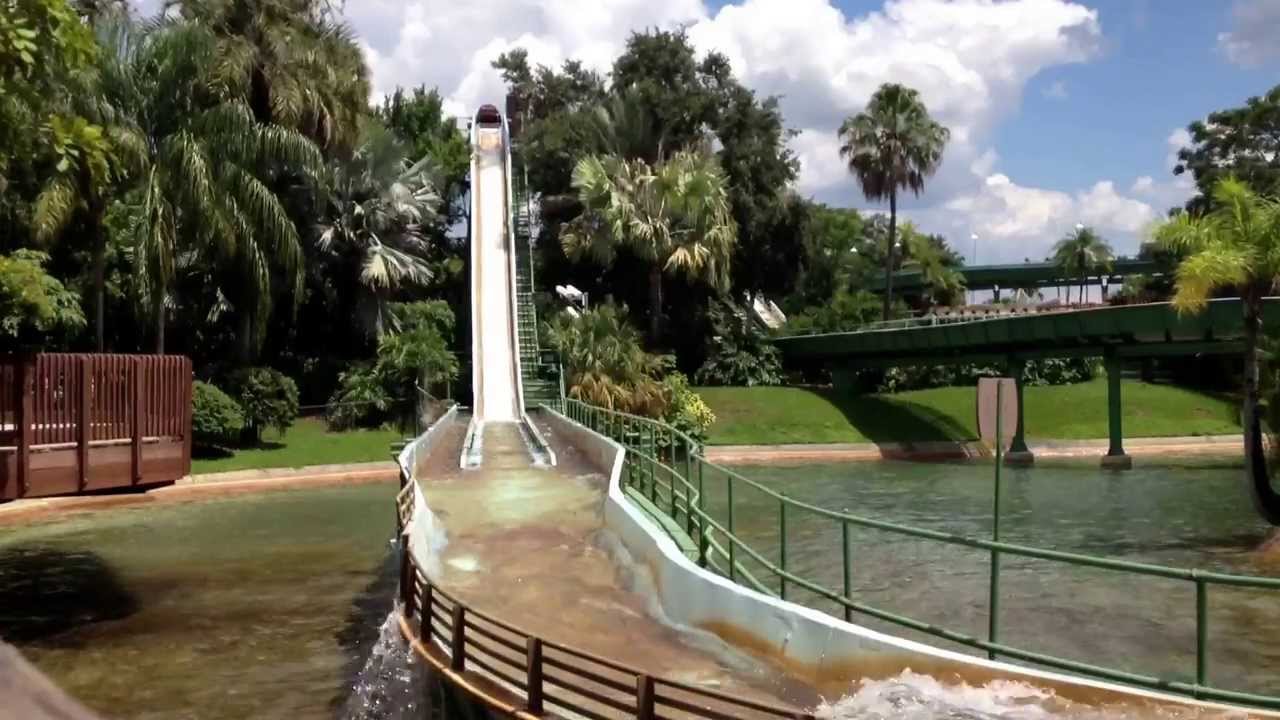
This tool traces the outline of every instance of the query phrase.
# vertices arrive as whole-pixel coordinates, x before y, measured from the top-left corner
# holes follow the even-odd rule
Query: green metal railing
[[[569,418],[622,444],[627,450],[622,481],[625,490],[641,495],[655,511],[663,513],[691,539],[698,564],[758,591],[786,600],[789,588],[800,588],[841,606],[847,622],[857,613],[984,652],[990,659],[1005,658],[1102,679],[1195,698],[1266,708],[1280,708],[1280,697],[1219,688],[1208,683],[1209,593],[1215,587],[1280,590],[1280,578],[1241,575],[1163,566],[1026,546],[999,540],[1000,493],[996,483],[992,540],[904,525],[836,511],[796,500],[731,470],[707,461],[698,442],[665,423],[565,399],[558,408]],[[1186,582],[1194,586],[1195,640],[1194,683],[1058,657],[1005,644],[999,640],[1001,559],[1005,555]],[[854,598],[851,527],[872,529],[989,553],[988,626],[986,638],[949,629],[869,605]],[[803,513],[840,525],[842,542],[842,589],[834,590],[788,569],[787,525]],[[735,535],[735,491],[746,486],[776,502],[780,537],[776,562]],[[706,483],[714,474],[725,477],[726,517],[722,523],[706,507]],[[743,566],[742,560],[748,558],[767,572],[763,579]]]

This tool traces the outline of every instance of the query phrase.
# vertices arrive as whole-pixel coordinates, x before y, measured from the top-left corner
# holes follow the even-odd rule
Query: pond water
[[[389,542],[394,533],[394,483],[246,495],[186,504],[152,504],[72,516],[49,523],[0,528],[0,637],[16,645],[41,671],[88,706],[110,718],[288,718],[389,717],[364,705],[402,705],[386,699],[385,682],[360,672],[372,654],[379,663],[372,675],[404,674],[407,663],[386,658],[402,651],[395,631],[378,636],[395,594],[396,564]]]
[[[1240,470],[1205,467],[1146,468],[1114,473],[1086,465],[1005,470],[1001,538],[1014,543],[1179,567],[1202,568],[1234,573],[1280,575],[1280,567],[1266,564],[1254,551],[1268,531],[1251,507]],[[1195,681],[1195,592],[1192,583],[1072,566],[1056,562],[1004,556],[1001,584],[1000,640],[1015,647],[1162,677]],[[884,462],[776,467],[742,466],[736,470],[804,502],[873,518],[982,538],[991,536],[993,465]],[[990,553],[882,531],[852,527],[852,596],[870,605],[980,637],[987,636]],[[1276,592],[1216,587],[1209,592],[1209,683],[1229,689],[1280,694],[1280,597]],[[843,583],[841,529],[836,522],[793,510],[787,514],[787,569],[839,591]],[[739,482],[734,486],[738,535],[776,562],[779,557],[779,503]],[[963,647],[863,616],[854,621],[898,635],[964,651]],[[707,474],[705,481],[710,507],[719,519],[725,517],[725,479]],[[792,587],[787,597],[841,615],[838,605]],[[762,571],[757,576],[776,587],[777,580]]]

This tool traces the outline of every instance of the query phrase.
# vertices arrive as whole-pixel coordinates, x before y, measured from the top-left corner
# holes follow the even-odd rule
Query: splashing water
[[[405,720],[422,717],[421,705],[424,694],[423,667],[413,659],[411,649],[401,635],[397,619],[400,610],[394,608],[382,624],[378,639],[372,648],[364,666],[354,681],[350,696],[338,717],[348,720]]]
[[[825,720],[1013,720],[1039,720],[1049,718],[1070,718],[1084,720],[1117,720],[1140,717],[1173,719],[1190,718],[1214,718],[1218,720],[1243,720],[1248,714],[1182,706],[1123,706],[1099,707],[1074,703],[1057,696],[1053,691],[1017,681],[994,680],[979,687],[965,683],[946,684],[933,677],[907,670],[894,677],[881,680],[862,680],[855,691],[834,702],[824,702],[815,709],[815,715]]]

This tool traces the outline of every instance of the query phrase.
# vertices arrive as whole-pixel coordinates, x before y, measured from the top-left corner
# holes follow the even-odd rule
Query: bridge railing
[[[695,546],[698,563],[750,588],[785,600],[792,589],[801,589],[840,606],[844,620],[851,623],[855,615],[870,617],[987,653],[990,659],[1005,658],[1086,676],[1196,698],[1264,708],[1280,708],[1280,697],[1221,688],[1208,682],[1210,633],[1208,603],[1214,588],[1248,588],[1275,592],[1272,601],[1280,601],[1280,578],[1232,574],[1165,566],[1041,548],[910,526],[823,508],[788,496],[705,458],[699,443],[666,423],[565,399],[562,410],[568,417],[622,444],[627,450],[622,481],[624,489],[673,521],[667,530],[682,529]],[[1184,582],[1194,588],[1195,645],[1194,683],[1056,656],[1000,641],[1001,557],[1005,555],[1117,572],[1131,576],[1160,578]],[[852,528],[866,528],[958,547],[987,551],[990,583],[987,591],[988,634],[984,637],[944,627],[857,600],[853,588],[855,568]],[[839,529],[841,539],[842,583],[838,589],[801,574],[788,559],[788,526],[806,514]],[[765,549],[744,541],[735,532],[741,510],[736,502],[746,490],[766,498],[776,509],[778,547]],[[712,481],[724,482],[724,519],[707,510],[707,486]]]
[[[753,720],[813,720],[813,715],[716,691],[700,686],[654,676],[628,665],[537,636],[513,624],[471,607],[429,580],[407,550],[401,553],[400,599],[415,651],[438,670],[460,676],[473,671],[498,687],[486,686],[484,694],[519,711],[518,717],[549,715],[604,720],[621,717],[654,720],[658,718],[685,717],[730,720],[741,718]],[[404,486],[397,499],[397,512],[402,527],[409,523],[413,510],[413,484]]]

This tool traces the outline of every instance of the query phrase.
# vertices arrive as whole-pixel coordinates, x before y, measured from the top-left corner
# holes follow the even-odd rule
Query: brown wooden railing
[[[192,372],[188,357],[43,353],[31,355],[0,355],[0,500],[81,492],[173,481],[190,472]]]
[[[513,710],[517,717],[570,714],[590,720],[704,718],[712,720],[814,720],[811,713],[719,692],[696,685],[652,676],[626,664],[532,635],[514,625],[466,605],[434,583],[419,569],[407,548],[401,554],[400,582],[403,628],[416,653],[451,680],[471,678],[479,682],[467,683],[494,703]],[[403,525],[407,527],[412,510],[413,485],[411,481],[398,496],[397,511]]]

